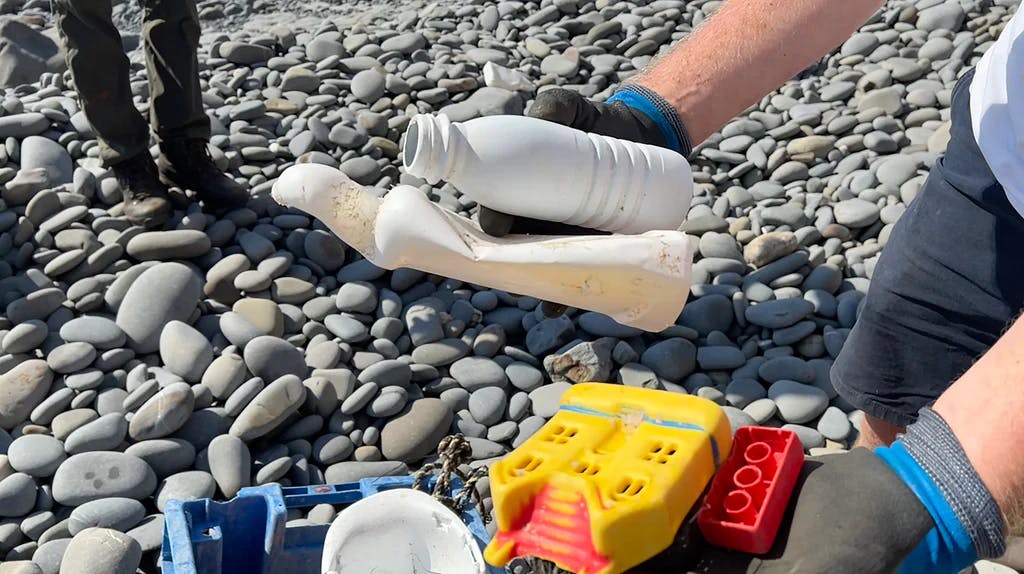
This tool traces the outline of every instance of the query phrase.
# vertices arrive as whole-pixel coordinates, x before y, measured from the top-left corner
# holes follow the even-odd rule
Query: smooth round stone
[[[845,441],[852,430],[852,426],[849,419],[843,411],[834,406],[829,406],[818,421],[817,430],[827,439],[839,442]]]
[[[164,531],[164,520],[162,514],[150,514],[138,525],[125,533],[138,542],[142,548],[143,552],[149,552],[161,547]]]
[[[691,373],[696,367],[696,349],[690,341],[678,337],[674,337],[651,345],[641,356],[641,363],[655,372],[658,376],[673,382],[678,382]]]
[[[89,502],[75,508],[70,515],[68,525],[69,532],[73,537],[85,529],[95,527],[112,529],[120,532],[124,532],[139,524],[145,516],[146,510],[142,503],[134,499],[113,497]]]
[[[785,424],[780,428],[794,432],[797,436],[802,446],[806,450],[821,447],[825,445],[825,439],[823,435],[815,429],[810,428],[799,424]]]
[[[534,414],[545,419],[553,417],[558,410],[562,395],[571,387],[571,384],[563,382],[558,382],[542,386],[530,392],[529,397]]]
[[[756,237],[745,246],[743,254],[746,261],[756,267],[762,267],[796,250],[798,246],[797,236],[791,232],[771,232]]]
[[[435,451],[439,442],[447,433],[452,423],[453,415],[449,407],[441,399],[425,398],[412,402],[399,414],[386,423],[382,429],[380,442],[382,455],[389,460],[410,463],[418,461]]]
[[[5,353],[12,354],[26,353],[35,349],[46,340],[49,331],[46,323],[38,320],[30,320],[15,326],[3,336],[2,343],[2,348]]]
[[[300,378],[306,377],[308,369],[301,351],[285,340],[270,336],[260,336],[253,339],[246,344],[243,355],[245,363],[252,373],[266,381],[273,381],[285,375],[293,375]]]
[[[142,546],[133,538],[116,530],[101,528],[90,528],[82,531],[71,540],[64,552],[59,574],[134,574],[139,567],[142,557]]]
[[[71,456],[62,463],[55,473],[52,486],[54,501],[67,506],[77,506],[93,500],[112,497],[122,497],[140,500],[152,494],[156,487],[157,480],[152,468],[141,459],[126,453],[108,452],[87,452]]]
[[[799,424],[811,421],[821,415],[828,406],[828,395],[818,387],[789,380],[779,380],[771,385],[768,390],[768,397],[774,401],[778,408],[781,418],[787,422]]]
[[[46,362],[54,372],[65,373],[74,372],[89,366],[96,357],[96,348],[86,343],[68,343],[54,348],[46,357]]]
[[[881,209],[876,204],[868,202],[858,198],[854,198],[840,202],[833,207],[836,222],[845,226],[855,228],[865,227],[877,221]]]
[[[292,375],[284,375],[275,380],[264,389],[244,408],[228,431],[244,441],[255,439],[266,434],[274,429],[301,406],[305,400],[306,390],[299,377]]]
[[[516,361],[511,363],[505,367],[505,372],[511,385],[522,391],[530,392],[544,384],[544,373],[538,369],[526,363]]]
[[[893,186],[898,187],[916,175],[918,164],[917,160],[909,156],[897,155],[889,158],[881,163],[876,171],[876,177],[880,183]]]
[[[727,370],[737,368],[743,365],[747,361],[742,351],[738,348],[730,346],[706,346],[697,349],[697,361],[702,370]]]
[[[347,398],[343,400],[340,409],[343,414],[351,415],[356,413],[361,410],[376,396],[380,389],[379,385],[374,382],[368,382],[362,384],[349,394]]]
[[[246,367],[241,357],[235,354],[223,354],[213,360],[202,376],[201,382],[217,400],[222,400],[226,398],[245,381]]]
[[[400,476],[409,474],[409,468],[406,463],[399,461],[381,461],[346,461],[334,464],[327,468],[324,474],[325,481],[330,484],[356,482],[365,478],[388,476]]]
[[[165,437],[173,433],[182,427],[191,415],[195,404],[195,397],[189,384],[184,382],[178,382],[169,385],[145,402],[132,417],[129,426],[128,431],[133,440],[140,441]]]
[[[351,282],[342,285],[335,297],[335,304],[340,311],[354,313],[371,313],[376,309],[377,303],[377,290],[372,284],[365,282]]]
[[[723,412],[725,413],[729,421],[733,434],[738,429],[745,426],[757,426],[757,422],[752,416],[740,409],[735,407],[726,405],[722,407]]]
[[[343,435],[335,434],[333,435],[324,435],[317,439],[313,446],[313,454],[318,462],[325,465],[331,465],[348,459],[354,452],[355,446],[349,437]]]
[[[76,391],[83,391],[96,388],[100,386],[104,379],[104,373],[98,369],[87,369],[77,373],[66,375],[63,381],[67,387]]]
[[[71,157],[65,148],[53,140],[40,136],[32,135],[21,141],[21,152],[20,169],[25,170],[31,170],[43,167],[48,172],[50,185],[56,186],[67,183],[72,183],[73,179],[74,165]]]
[[[65,411],[55,416],[50,424],[53,436],[59,440],[65,441],[70,434],[78,428],[98,418],[98,414],[95,410],[83,408],[78,408]]]
[[[639,329],[626,326],[620,324],[610,317],[601,313],[591,312],[585,312],[579,316],[578,321],[580,328],[587,332],[600,337],[606,337],[627,338],[639,335],[643,332]]]
[[[462,387],[471,392],[489,386],[504,387],[509,382],[503,368],[497,363],[491,359],[484,357],[465,357],[453,363],[449,369],[451,375]]]
[[[429,365],[437,367],[448,365],[464,357],[469,353],[470,349],[468,345],[460,339],[454,338],[449,338],[415,347],[411,355],[413,360],[417,363]]]
[[[758,374],[761,379],[769,383],[773,383],[783,379],[787,379],[803,383],[810,383],[814,380],[815,374],[814,369],[805,361],[797,357],[785,356],[768,359],[758,367]]]
[[[34,512],[21,520],[21,528],[25,535],[34,540],[39,540],[45,532],[56,524],[56,517],[53,512],[47,510]]]
[[[191,467],[196,457],[196,448],[189,442],[181,438],[161,438],[134,443],[123,452],[145,461],[153,470],[158,479],[187,469]]]
[[[208,252],[212,246],[211,239],[202,231],[185,229],[164,231],[151,231],[140,233],[128,241],[125,250],[128,255],[140,261],[160,260],[189,259],[200,256]]]
[[[204,471],[194,470],[179,473],[169,476],[160,484],[155,494],[157,508],[162,512],[167,501],[171,499],[186,501],[208,498],[214,495],[217,486],[212,475]]]
[[[371,104],[375,102],[384,95],[385,89],[385,76],[375,70],[364,70],[357,73],[352,79],[350,89],[353,96],[357,99],[365,103]]]
[[[468,405],[469,410],[475,421],[486,426],[490,426],[500,422],[508,404],[508,398],[503,389],[495,386],[490,386],[477,389],[470,394]]]
[[[126,341],[126,335],[115,322],[105,317],[93,316],[84,316],[73,319],[62,326],[60,330],[60,337],[67,342],[81,342],[88,343],[98,349],[111,349],[123,346]]]
[[[395,415],[402,410],[408,400],[408,393],[404,387],[384,387],[380,392],[366,407],[366,413],[372,417],[385,418]]]
[[[212,363],[214,354],[212,345],[201,333],[191,326],[181,321],[171,321],[166,326],[159,337],[159,345],[160,355],[166,369],[179,376],[191,383],[198,383],[208,366]]]
[[[517,434],[512,443],[513,448],[517,448],[521,445],[534,434],[542,428],[547,421],[543,416],[530,416],[519,423],[519,429]]]
[[[762,302],[748,307],[744,313],[746,320],[755,325],[772,329],[781,329],[795,324],[813,312],[814,306],[808,301],[798,298],[791,298],[787,299],[775,300]]]
[[[17,472],[0,479],[0,518],[9,517],[21,517],[29,513],[34,505],[36,497],[36,484],[32,477],[25,473]]]
[[[32,556],[33,562],[39,567],[43,574],[59,574],[62,566],[65,553],[72,540],[71,538],[59,538],[49,540],[40,544]]]
[[[207,457],[212,477],[223,496],[230,499],[236,495],[239,489],[250,485],[251,469],[251,454],[245,443],[238,437],[228,434],[218,436],[211,441],[207,450]]]
[[[160,334],[165,326],[173,320],[186,321],[192,313],[202,294],[202,280],[188,267],[179,263],[159,263],[143,272],[130,286],[118,310],[116,323],[126,333],[129,344],[137,353],[151,353],[158,350]]]
[[[330,315],[323,321],[328,330],[344,342],[349,343],[359,343],[364,341],[369,338],[369,330],[366,325],[354,318],[344,315]]]
[[[53,372],[44,360],[30,359],[19,364],[0,376],[0,428],[10,429],[27,419],[29,415],[44,399],[50,390],[53,379]]]
[[[64,448],[68,453],[73,455],[85,452],[115,450],[124,440],[128,430],[128,423],[122,413],[109,413],[83,425],[72,432],[65,441]]]
[[[59,440],[47,435],[23,435],[12,442],[7,449],[8,462],[15,471],[24,473],[37,478],[43,478],[51,476],[66,457],[64,447]]]
[[[767,391],[758,381],[748,378],[738,378],[730,382],[725,391],[725,400],[731,405],[737,408],[742,409],[754,402],[767,396]]]
[[[372,382],[376,383],[380,387],[398,386],[399,387],[407,387],[411,381],[412,373],[410,366],[405,362],[398,360],[384,360],[371,365],[358,374],[358,380],[363,383]]]
[[[323,230],[315,230],[308,232],[303,241],[303,249],[308,258],[319,265],[328,273],[334,273],[344,264],[346,253],[346,245],[332,234]]]
[[[727,331],[732,324],[733,320],[732,302],[729,298],[719,294],[710,294],[688,302],[680,315],[678,323],[695,330],[702,336],[706,336],[713,331]]]

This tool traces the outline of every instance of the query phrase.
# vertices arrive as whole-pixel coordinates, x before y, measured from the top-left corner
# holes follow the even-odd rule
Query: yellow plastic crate
[[[600,383],[580,383],[564,393],[558,412],[532,437],[489,470],[497,532],[483,554],[490,564],[501,567],[517,556],[537,556],[578,574],[618,574],[643,562],[669,547],[680,527],[731,448],[732,434],[725,412],[715,403],[703,398],[664,391]]]

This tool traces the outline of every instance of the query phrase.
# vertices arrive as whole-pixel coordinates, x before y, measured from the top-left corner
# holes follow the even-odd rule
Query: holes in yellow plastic
[[[552,442],[556,444],[564,444],[574,437],[578,435],[578,429],[560,424],[555,426],[541,439],[546,442]]]
[[[509,474],[516,477],[535,470],[543,463],[542,459],[530,455],[526,455],[515,464],[509,467]]]
[[[659,441],[653,443],[650,448],[649,452],[645,454],[643,458],[645,460],[659,464],[664,464],[668,463],[670,458],[677,453],[677,447],[672,444],[666,444]]]
[[[619,500],[636,496],[642,492],[645,487],[645,482],[641,479],[629,477],[624,477],[615,488],[611,494],[612,498]]]
[[[599,464],[590,460],[589,462],[584,463],[576,468],[576,473],[586,476],[593,476],[597,475],[601,468]]]

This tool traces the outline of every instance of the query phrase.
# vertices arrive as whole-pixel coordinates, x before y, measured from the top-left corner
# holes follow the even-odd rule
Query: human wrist
[[[876,448],[875,453],[883,459],[916,496],[932,517],[934,526],[920,546],[907,561],[902,572],[916,572],[925,567],[932,572],[956,572],[980,558],[992,558],[1002,555],[1006,549],[1005,521],[997,503],[976,472],[952,430],[941,416],[933,410],[924,408],[918,420],[892,446]]]
[[[618,88],[612,96],[605,100],[604,104],[611,104],[619,102],[645,115],[654,123],[661,135],[666,147],[675,151],[688,158],[692,150],[692,142],[679,114],[668,101],[652,89],[639,84],[624,84]]]

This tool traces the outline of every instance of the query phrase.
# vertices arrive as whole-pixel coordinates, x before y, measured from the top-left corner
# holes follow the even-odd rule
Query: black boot
[[[173,211],[168,195],[168,189],[160,180],[158,171],[152,157],[145,151],[115,165],[112,169],[122,191],[125,216],[134,224],[143,226],[150,229],[158,227],[168,220]]]
[[[182,189],[192,189],[208,207],[220,210],[228,210],[245,206],[249,198],[247,190],[217,168],[210,156],[206,141],[199,139],[164,141],[160,144],[161,154],[159,160],[161,174],[165,181]]]

